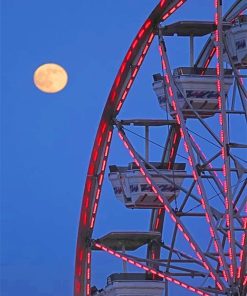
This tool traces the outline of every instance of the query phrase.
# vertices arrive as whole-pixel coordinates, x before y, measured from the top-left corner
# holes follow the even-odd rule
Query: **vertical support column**
[[[161,221],[163,225],[164,215],[164,214],[161,209],[153,209],[151,213],[150,224],[150,230],[153,231],[162,231],[162,228],[160,224]],[[159,259],[160,255],[160,246],[156,246],[158,245],[155,243],[153,243],[147,247],[147,258],[152,260]],[[145,159],[148,163],[149,161],[149,138],[150,126],[146,125],[145,126]],[[159,268],[159,266],[158,265],[154,265],[151,263],[146,264],[151,267]],[[152,275],[153,279],[157,278],[158,277],[153,274]],[[152,224],[155,222],[155,225]]]
[[[145,160],[148,161],[149,161],[149,126],[146,125],[145,128]]]
[[[219,120],[221,128],[220,134],[220,138],[223,145],[221,153],[223,161],[224,189],[224,195],[226,211],[226,220],[227,234],[229,246],[230,270],[231,280],[235,283],[237,268],[236,257],[235,238],[234,227],[233,214],[234,216],[231,183],[230,159],[229,148],[229,143],[228,126],[226,112],[226,99],[224,85],[224,78],[223,55],[223,44],[222,21],[222,0],[215,0],[216,11],[215,16],[215,24],[217,25],[217,29],[215,33],[216,49],[216,56],[218,60],[216,65],[217,77],[218,104],[220,111]]]
[[[126,273],[127,273],[127,263],[124,259],[123,261],[123,272]],[[125,253],[125,247],[126,246],[122,245],[122,250],[123,256]]]
[[[168,282],[169,281],[165,280],[165,296],[169,296],[169,289]]]
[[[190,67],[194,67],[194,37],[191,33],[190,38]]]

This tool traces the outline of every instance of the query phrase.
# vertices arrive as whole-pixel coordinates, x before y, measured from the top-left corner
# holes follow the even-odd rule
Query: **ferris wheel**
[[[76,254],[74,296],[161,295],[174,295],[171,291],[178,291],[175,295],[226,295],[245,296],[247,292],[247,82],[247,15],[243,13],[247,8],[247,0],[237,0],[223,16],[224,0],[211,0],[215,10],[215,18],[211,21],[186,20],[168,24],[169,17],[177,10],[182,10],[186,0],[163,0],[158,3],[138,32],[123,60],[112,87],[102,115],[94,143],[85,184],[80,217]],[[154,106],[162,109],[163,118],[122,118],[121,112],[134,82],[155,39],[157,44],[157,56],[160,61],[160,66],[155,73],[144,73],[153,79]],[[111,185],[112,190],[109,198],[116,198],[123,207],[133,215],[139,211],[147,211],[150,215],[149,220],[145,220],[146,231],[119,231],[115,229],[114,216],[111,221],[112,230],[100,237],[95,237],[94,231],[97,226],[97,214],[100,208],[106,206],[103,199],[99,204],[106,183]],[[121,264],[122,268],[108,275],[106,286],[101,289],[96,289],[93,270],[97,265],[92,254],[105,252],[109,255],[109,263],[115,257]],[[190,65],[171,69],[172,62],[169,58],[169,38],[179,38],[179,35],[190,39]],[[122,163],[126,157],[119,154],[117,162],[111,163],[112,144],[115,140],[122,143],[130,162]],[[204,36],[208,38],[196,60],[194,60],[194,40]],[[144,129],[144,137],[138,134],[139,129]],[[142,139],[141,143],[135,141],[135,136]],[[158,144],[157,138],[161,139],[164,144]],[[156,135],[156,140],[151,139],[151,134]],[[153,146],[158,146],[160,153]]]

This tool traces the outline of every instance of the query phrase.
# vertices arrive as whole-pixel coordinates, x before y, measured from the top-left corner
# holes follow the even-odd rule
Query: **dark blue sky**
[[[123,1],[45,0],[40,1],[28,0],[3,0],[3,43],[2,76],[3,98],[2,110],[3,168],[3,178],[1,212],[2,291],[4,296],[24,295],[29,296],[67,296],[72,294],[75,248],[81,197],[91,149],[99,120],[111,85],[123,57],[137,31],[158,1],[128,0]],[[55,94],[44,94],[33,86],[33,73],[38,66],[47,62],[54,62],[62,65],[68,71],[69,83],[62,92]],[[186,19],[188,14],[193,18],[197,18],[198,13],[203,13],[205,20],[213,17],[213,1],[194,1],[186,5],[173,19],[181,18]],[[185,60],[179,53],[186,50],[173,44],[174,50],[171,55],[179,63]],[[149,58],[146,66],[151,71],[146,79],[151,94],[151,76],[154,66]],[[143,96],[147,95],[140,82],[136,90]],[[141,110],[141,106],[136,102],[132,116]],[[155,104],[158,114],[158,118],[162,113]]]

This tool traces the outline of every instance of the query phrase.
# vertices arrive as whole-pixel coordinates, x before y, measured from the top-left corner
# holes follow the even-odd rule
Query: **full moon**
[[[44,64],[37,68],[34,74],[34,83],[38,89],[46,93],[55,93],[61,91],[66,85],[68,80],[68,76],[64,68],[61,66],[57,64],[51,63],[46,63],[48,64]]]

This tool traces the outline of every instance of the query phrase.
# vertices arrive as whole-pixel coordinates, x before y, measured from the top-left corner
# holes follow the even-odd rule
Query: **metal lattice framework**
[[[247,76],[236,67],[231,59],[225,38],[223,27],[224,23],[230,23],[247,8],[247,0],[236,1],[226,14],[222,17],[222,0],[215,0],[214,38],[209,38],[194,65],[200,69],[205,69],[201,73],[202,77],[214,58],[216,66],[218,105],[214,112],[213,119],[206,119],[187,101],[188,105],[193,113],[193,119],[188,119],[179,102],[177,86],[174,80],[167,53],[169,49],[160,24],[166,21],[177,9],[181,9],[186,0],[163,0],[157,5],[138,32],[129,49],[120,67],[107,100],[100,122],[93,147],[84,189],[80,218],[76,254],[74,296],[91,296],[91,278],[92,252],[99,250],[106,252],[150,274],[153,279],[162,279],[168,296],[168,284],[172,283],[200,295],[235,295],[244,296],[247,292],[247,177],[246,158],[247,142],[247,91],[244,82]],[[113,135],[115,129],[132,160],[157,197],[160,206],[151,209],[150,232],[163,233],[162,240],[148,243],[146,258],[142,258],[112,249],[93,237],[93,232],[106,169],[107,162]],[[118,116],[153,41],[157,36],[159,44],[158,53],[161,59],[163,77],[168,93],[167,108],[173,111],[173,118],[168,120],[121,120]],[[181,193],[177,200],[168,200],[147,168],[151,168],[159,174],[158,170],[148,159],[148,152],[145,158],[138,152],[129,137],[125,126],[131,124],[145,126],[147,138],[149,128],[157,126],[168,126],[169,130],[160,163],[166,163],[171,170],[182,149],[186,163],[186,182],[178,187]],[[227,53],[234,78],[234,84],[230,95],[226,96],[224,89],[224,74],[223,51]],[[203,245],[199,233],[191,232],[190,223],[198,223],[203,229],[207,229],[205,235],[207,243]],[[173,233],[167,242],[164,234],[166,220],[173,225]],[[237,123],[242,130],[241,142],[232,129],[237,115]],[[190,251],[187,253],[179,249],[179,241],[188,245]],[[191,128],[196,124],[201,128],[200,135]],[[174,186],[174,181],[164,176]]]

